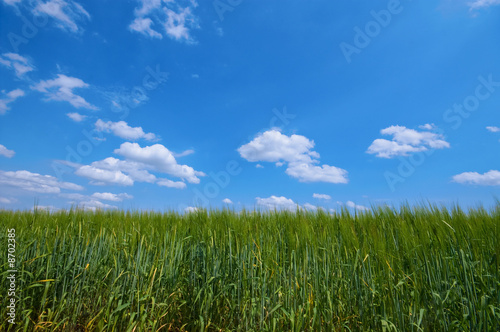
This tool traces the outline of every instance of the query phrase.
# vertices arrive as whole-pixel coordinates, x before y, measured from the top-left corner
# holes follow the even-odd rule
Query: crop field
[[[344,209],[335,213],[303,211],[259,211],[201,210],[190,213],[98,210],[93,212],[76,209],[55,211],[0,211],[1,239],[4,252],[1,256],[1,330],[36,331],[498,331],[500,327],[500,203],[493,209],[476,208],[465,211],[457,207],[449,209],[432,205],[404,206],[398,208],[378,207],[356,214]],[[15,229],[16,310],[15,325],[8,323],[7,301],[9,266],[6,245],[10,229]]]

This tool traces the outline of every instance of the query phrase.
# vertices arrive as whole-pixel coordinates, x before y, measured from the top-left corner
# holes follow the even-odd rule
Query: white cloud
[[[331,198],[331,196],[326,194],[321,194],[313,193],[313,198],[321,199],[326,200],[330,200]]]
[[[143,182],[154,183],[156,180],[156,176],[150,173],[146,170],[147,166],[141,163],[125,160],[121,160],[112,157],[108,157],[103,160],[94,162],[90,165],[92,166],[101,169],[112,171],[119,171],[127,174],[130,179],[134,181]]]
[[[154,10],[155,9],[157,9],[161,7],[161,0],[140,0],[141,6],[142,4],[141,8],[136,8],[135,11],[135,15],[138,16],[143,16],[148,14]]]
[[[15,154],[16,153],[12,150],[7,149],[4,145],[0,144],[0,156],[3,156],[8,158],[12,158]]]
[[[369,208],[365,206],[356,204],[352,201],[347,201],[345,204],[347,207],[352,208],[359,210],[369,210]]]
[[[37,205],[37,206],[32,208],[31,210],[43,210],[52,211],[56,211],[60,210],[60,209],[54,206],[50,205]]]
[[[11,204],[12,202],[12,200],[10,199],[8,199],[4,197],[0,197],[0,203],[7,204]]]
[[[121,144],[120,148],[115,150],[114,153],[118,154],[129,160],[142,163],[154,170],[164,173],[186,180],[191,183],[199,183],[200,181],[199,176],[205,176],[203,172],[196,171],[190,166],[178,164],[172,152],[170,151],[164,146],[160,144],[156,144],[142,148],[139,144],[128,142]]]
[[[432,123],[433,124],[429,124],[419,125],[418,128],[426,130],[432,130],[436,129],[436,126]]]
[[[67,113],[66,115],[71,119],[76,122],[80,122],[86,119],[87,117],[88,116],[84,115],[75,112],[73,113]]]
[[[183,41],[189,43],[196,43],[191,35],[191,30],[199,28],[198,19],[192,12],[198,5],[195,0],[187,0],[181,1],[169,0],[165,1],[157,0],[139,0],[140,6],[134,10],[135,18],[129,26],[129,30],[137,32],[152,38],[162,38],[162,32],[168,37],[178,41]],[[162,27],[154,30],[153,26]]]
[[[432,148],[440,148],[447,147],[450,145],[448,143],[440,139],[443,136],[436,133],[425,131],[420,132],[416,130],[410,129],[403,126],[391,126],[380,131],[382,135],[393,135],[393,141],[403,144],[420,145],[426,144]]]
[[[15,89],[5,94],[5,90],[1,92],[7,97],[5,98],[1,98],[0,101],[0,115],[5,114],[7,110],[11,109],[8,105],[8,104],[15,101],[16,99],[25,95],[24,91],[20,89]]]
[[[296,210],[297,206],[297,204],[292,200],[283,196],[278,197],[273,195],[271,197],[265,198],[256,197],[256,201],[257,205],[262,206],[268,209],[274,209],[274,208],[278,209],[291,210],[291,211]]]
[[[296,135],[286,136],[276,129],[272,129],[258,135],[250,142],[238,148],[237,150],[243,158],[251,162],[263,161],[276,163],[281,161],[290,162],[296,162],[298,161],[309,162],[313,161],[311,157],[319,158],[319,153],[310,150],[314,147],[314,142],[301,135]]]
[[[157,185],[172,188],[182,189],[186,188],[186,183],[181,181],[174,181],[167,179],[160,179],[157,181]]]
[[[342,183],[348,183],[347,171],[337,167],[328,165],[316,166],[312,164],[318,163],[319,154],[311,149],[314,147],[314,141],[300,135],[294,135],[288,136],[283,134],[277,129],[272,129],[258,135],[250,142],[238,148],[237,150],[243,158],[251,162],[256,162],[260,161],[269,162],[274,162],[278,167],[288,162],[288,167],[285,172],[292,177],[297,178],[302,182],[319,182]]]
[[[27,58],[15,53],[4,53],[0,58],[0,64],[1,64],[15,71],[17,77],[20,78],[26,73],[34,70],[35,68]]]
[[[122,201],[125,199],[131,199],[134,197],[126,193],[115,194],[107,192],[101,193],[97,192],[91,195],[91,197],[100,200],[104,200],[118,202]]]
[[[100,209],[117,209],[117,207],[112,205],[106,204],[94,199],[90,199],[90,200],[78,202],[77,206],[81,208],[94,211]]]
[[[152,29],[151,25],[155,24],[153,22],[150,18],[144,18],[138,17],[134,19],[134,20],[129,26],[130,31],[135,31],[149,36],[149,37],[162,39],[164,37],[160,33]]]
[[[375,139],[370,146],[367,151],[367,153],[372,154],[376,154],[377,157],[384,158],[392,158],[396,156],[406,156],[410,153],[418,152],[423,151],[428,149],[422,146],[418,147],[412,146],[408,144],[401,144],[397,142],[384,139]]]
[[[469,7],[472,9],[476,9],[486,7],[497,5],[499,5],[500,4],[500,0],[477,0],[470,3],[469,2]]]
[[[73,93],[73,89],[80,88],[88,88],[89,85],[80,79],[73,77],[69,77],[59,73],[57,78],[50,80],[42,80],[30,88],[45,93],[48,100],[62,101],[66,101],[76,108],[85,108],[95,110],[99,108],[87,102],[84,98]]]
[[[186,150],[180,153],[173,153],[174,157],[178,158],[179,157],[183,157],[194,153],[195,151],[191,149],[187,149],[189,150]]]
[[[59,194],[59,198],[60,197],[71,199],[70,204],[75,205],[80,208],[92,210],[101,209],[114,209],[118,207],[111,205],[101,202],[103,200],[105,201],[120,202],[126,199],[131,199],[134,197],[126,193],[115,194],[107,192],[99,193],[101,192],[96,192],[89,196],[76,193],[63,193]]]
[[[187,213],[193,213],[199,210],[198,208],[189,206],[190,207],[187,207],[183,210]]]
[[[77,22],[90,20],[90,14],[77,2],[70,0],[50,0],[45,2],[41,1],[38,1],[36,6],[32,10],[35,15],[47,15],[54,19],[57,27],[64,30],[68,30],[75,33],[82,32],[82,28],[78,26]]]
[[[356,204],[352,201],[348,201],[344,204],[343,202],[339,201],[335,202],[339,205],[345,205],[347,207],[359,210],[369,210],[369,208],[365,206]]]
[[[407,156],[408,154],[428,150],[428,148],[437,149],[449,148],[450,144],[444,140],[442,135],[431,131],[420,131],[412,129],[409,129],[403,126],[391,126],[381,130],[380,133],[384,135],[391,135],[393,136],[392,140],[382,139],[375,139],[366,152],[370,154],[374,154],[380,158],[392,158],[398,156]],[[431,130],[435,128],[434,125],[425,124],[419,128]]]
[[[496,170],[491,170],[483,174],[475,172],[466,172],[453,176],[452,181],[463,184],[470,184],[486,186],[500,186],[500,171]]]
[[[14,5],[21,2],[23,0],[3,0],[4,3],[8,5]]]
[[[79,193],[61,193],[57,196],[64,198],[66,198],[74,200],[82,200],[87,199],[90,197]]]
[[[491,132],[500,132],[500,127],[492,126],[487,126],[486,129]]]
[[[317,210],[318,208],[318,207],[309,203],[305,203],[303,206],[304,209],[309,210]]]
[[[348,183],[347,172],[346,170],[333,166],[326,165],[318,166],[313,165],[308,163],[299,163],[291,163],[286,170],[285,173],[297,179],[301,182],[317,182],[340,183]]]
[[[61,189],[74,190],[83,190],[83,186],[68,182],[63,182],[52,176],[48,175],[42,175],[24,170],[19,171],[0,171],[0,184],[7,186],[14,187],[27,191],[33,192],[44,193],[57,194],[61,192]]]
[[[142,148],[136,143],[125,142],[117,149],[114,152],[125,157],[125,160],[109,157],[103,160],[93,162],[89,165],[69,165],[76,168],[75,174],[90,179],[92,184],[96,185],[111,184],[129,186],[133,185],[135,181],[142,182],[155,183],[160,186],[181,189],[186,187],[185,181],[192,183],[200,183],[199,176],[206,176],[203,172],[196,171],[190,166],[178,164],[173,155],[167,148],[160,144],[149,146]],[[173,181],[169,179],[159,178],[148,171],[154,171],[167,174],[181,179],[183,181]]]
[[[92,180],[91,184],[99,185],[110,184],[114,184],[126,186],[131,186],[134,182],[131,177],[125,174],[118,170],[108,170],[100,168],[90,165],[85,165],[78,168],[74,173],[79,176],[85,177]]]
[[[149,141],[153,141],[157,139],[156,135],[152,133],[145,133],[141,127],[131,127],[124,121],[115,122],[109,121],[105,122],[100,119],[98,119],[95,124],[96,129],[97,131],[112,132],[114,135],[124,139],[131,140],[135,140],[143,138]]]
[[[258,168],[264,168],[264,166],[260,164],[256,164],[255,167]]]
[[[176,40],[183,40],[190,41],[191,39],[189,32],[189,27],[197,27],[196,18],[192,15],[191,10],[188,6],[184,8],[180,8],[177,12],[173,10],[168,8],[164,8],[167,18],[164,24],[165,30],[168,36]]]
[[[228,204],[233,204],[233,202],[228,198],[226,198],[222,200],[223,203]]]

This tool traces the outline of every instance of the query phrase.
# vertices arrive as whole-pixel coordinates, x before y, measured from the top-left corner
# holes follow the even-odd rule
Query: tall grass
[[[13,328],[7,321],[7,282],[0,283],[2,330],[13,329],[21,331],[279,331],[397,331],[498,331],[500,327],[500,203],[492,211],[481,208],[464,211],[457,207],[450,209],[427,206],[393,208],[381,207],[353,215],[345,209],[337,213],[297,211],[265,212],[255,211],[203,210],[183,215],[173,212],[163,213],[143,211],[84,211],[77,209],[49,212],[37,210],[30,212],[0,211],[1,243],[7,243],[7,229],[15,227],[17,244],[17,324]],[[0,259],[2,278],[6,281],[6,248]]]

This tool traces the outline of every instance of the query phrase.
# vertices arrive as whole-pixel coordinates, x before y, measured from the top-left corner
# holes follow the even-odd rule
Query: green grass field
[[[54,212],[36,210],[31,212],[0,211],[2,252],[0,261],[3,281],[0,288],[2,321],[0,330],[41,331],[355,331],[498,331],[500,327],[500,203],[493,209],[478,208],[466,211],[428,206],[392,208],[380,207],[354,215],[345,210],[331,214],[324,212],[266,212],[244,211],[239,213],[226,210],[200,211],[183,215],[171,212],[85,211],[76,209]],[[7,254],[8,228],[16,233],[16,326],[7,322],[8,263]]]

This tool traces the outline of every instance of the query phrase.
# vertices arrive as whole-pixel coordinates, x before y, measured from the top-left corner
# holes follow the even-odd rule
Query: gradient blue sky
[[[491,206],[499,195],[500,177],[500,0],[440,1],[316,1],[140,0],[136,1],[0,0],[0,209],[30,209],[35,201],[42,207],[67,208],[75,204],[89,208],[173,209],[184,211],[197,207],[293,207],[336,209],[342,206],[361,210],[374,204],[428,201],[448,205],[458,202],[471,207],[479,203]]]

